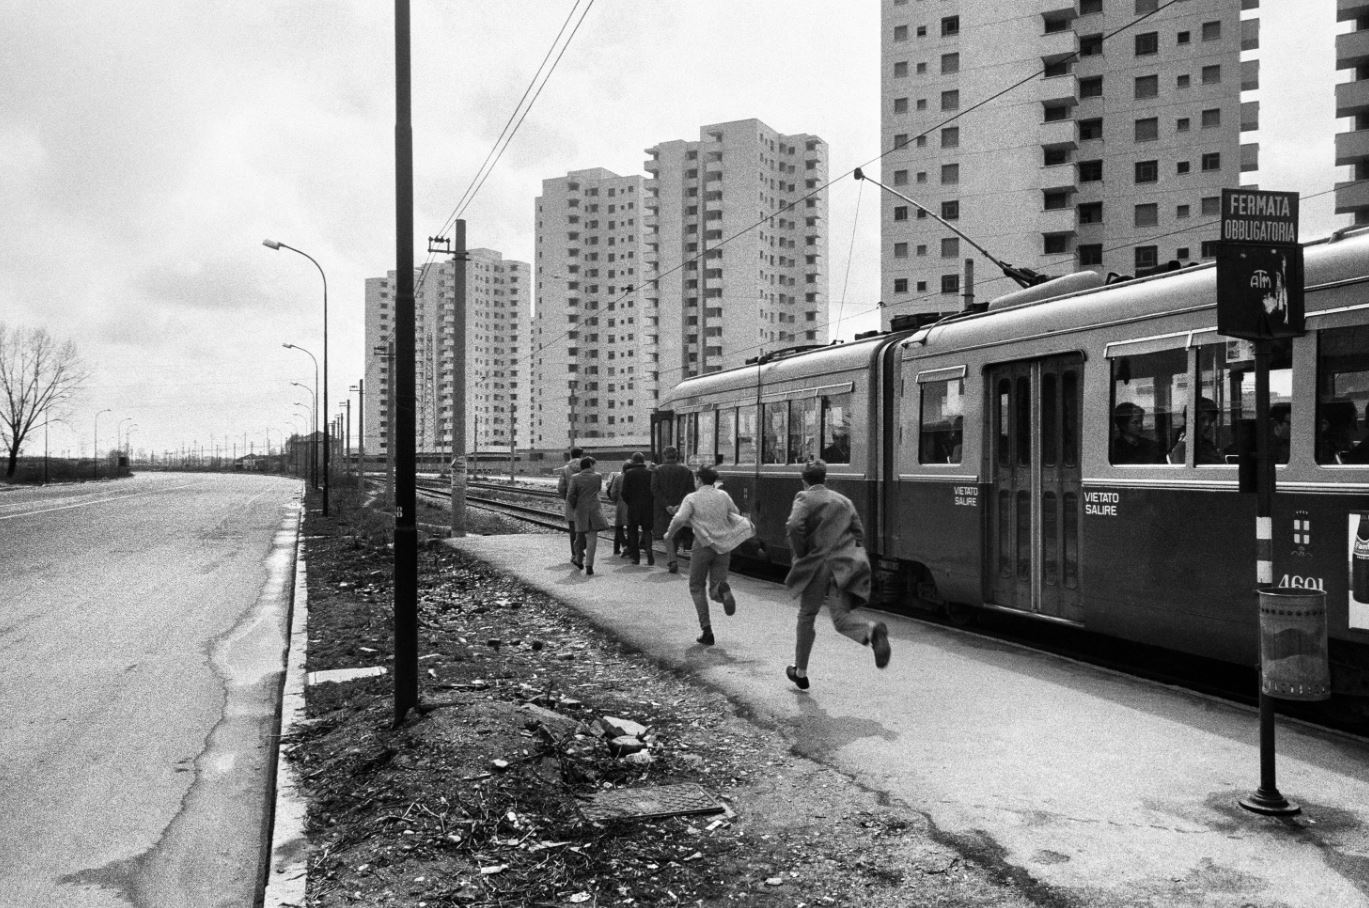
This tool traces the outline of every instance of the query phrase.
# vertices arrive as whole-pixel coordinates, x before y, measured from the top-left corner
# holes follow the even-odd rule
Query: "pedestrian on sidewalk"
[[[626,527],[628,520],[628,510],[626,502],[622,497],[622,481],[631,461],[624,461],[622,469],[612,475],[609,481],[607,494],[610,500],[614,505],[614,555],[621,555],[626,557]]]
[[[573,512],[567,499],[568,495],[570,478],[580,470],[580,462],[583,456],[583,450],[575,446],[566,457],[567,463],[559,470],[557,489],[557,494],[565,503],[563,509],[569,533],[572,564],[577,561],[576,539],[577,535]]]
[[[891,656],[886,624],[859,619],[851,613],[869,601],[872,571],[864,545],[863,525],[850,499],[824,486],[828,467],[823,460],[812,460],[802,471],[803,490],[797,493],[785,527],[794,558],[785,582],[792,596],[801,599],[797,622],[795,664],[786,668],[786,676],[802,690],[811,686],[806,672],[815,635],[814,621],[830,591],[829,611],[836,631],[863,645],[871,645],[877,668],[886,668]]]
[[[715,485],[719,476],[713,467],[704,465],[695,472],[697,489],[683,498],[666,531],[665,540],[667,551],[672,551],[675,537],[686,528],[692,529],[694,536],[689,575],[689,590],[694,603],[702,634],[696,639],[700,644],[711,647],[715,642],[711,624],[709,599],[721,602],[728,617],[735,613],[736,603],[728,581],[731,551],[754,535],[754,526],[740,512],[728,493]]]
[[[694,476],[687,466],[680,463],[678,449],[672,446],[665,449],[663,453],[665,462],[657,467],[652,476],[652,488],[655,510],[654,529],[663,539],[667,538],[666,531],[684,498],[694,490]],[[693,542],[687,538],[691,531],[686,527],[676,536],[670,537],[665,546],[668,570],[672,573],[678,573],[678,548],[681,542]]]
[[[579,462],[580,470],[569,479],[567,501],[572,512],[576,531],[576,550],[572,562],[588,576],[592,576],[599,531],[609,527],[601,509],[600,494],[603,484],[603,476],[594,471],[595,459],[586,455]]]
[[[653,498],[651,488],[651,475],[647,468],[644,454],[635,451],[626,467],[620,494],[627,504],[627,547],[633,564],[639,564],[644,551],[648,565],[655,565],[654,550],[652,544],[652,528]]]

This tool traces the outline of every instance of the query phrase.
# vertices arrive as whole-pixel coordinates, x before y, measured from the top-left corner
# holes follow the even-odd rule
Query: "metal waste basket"
[[[1330,685],[1327,634],[1326,596],[1323,591],[1280,587],[1258,590],[1259,601],[1262,669],[1262,691],[1265,695],[1282,699],[1312,701],[1330,699]]]

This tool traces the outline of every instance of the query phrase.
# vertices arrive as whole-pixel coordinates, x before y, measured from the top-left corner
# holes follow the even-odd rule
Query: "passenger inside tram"
[[[1211,399],[1202,396],[1199,400],[1196,416],[1197,427],[1196,431],[1195,464],[1226,464],[1225,456],[1216,443],[1217,425],[1219,418],[1219,409]],[[1169,453],[1169,463],[1181,464],[1186,462],[1186,453],[1187,429]]]
[[[1121,402],[1113,409],[1114,427],[1112,442],[1111,462],[1115,464],[1141,464],[1162,462],[1160,451],[1154,440],[1145,434],[1145,409],[1136,404],[1129,402]]]

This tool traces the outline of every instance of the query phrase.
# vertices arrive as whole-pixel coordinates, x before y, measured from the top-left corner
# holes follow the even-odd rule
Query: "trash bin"
[[[1260,618],[1262,676],[1262,691],[1265,695],[1283,699],[1311,701],[1330,699],[1330,685],[1327,634],[1326,596],[1323,591],[1280,587],[1258,590]]]

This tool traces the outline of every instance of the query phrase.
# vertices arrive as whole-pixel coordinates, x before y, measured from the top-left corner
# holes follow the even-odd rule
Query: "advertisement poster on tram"
[[[1369,630],[1369,511],[1349,514],[1349,591],[1349,628]]]

